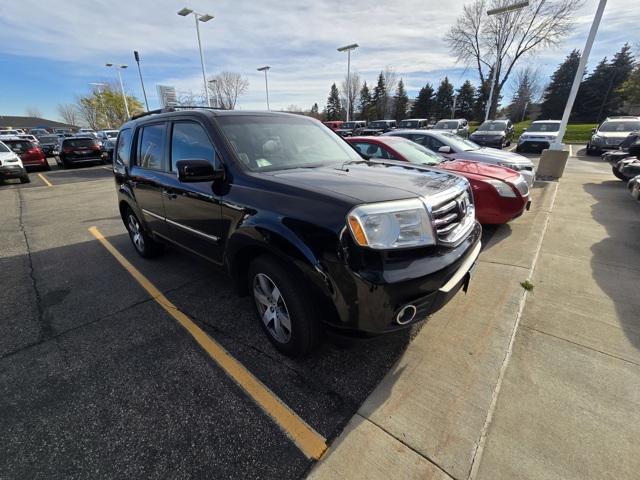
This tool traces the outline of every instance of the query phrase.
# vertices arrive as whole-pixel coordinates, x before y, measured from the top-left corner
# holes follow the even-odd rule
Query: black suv
[[[221,111],[206,109],[149,112],[126,123],[119,132],[113,164],[120,213],[136,250],[143,258],[160,254],[164,243],[176,244],[226,269],[240,292],[252,294],[260,324],[274,345],[285,354],[298,355],[308,352],[320,338],[323,325],[348,333],[379,334],[406,328],[444,305],[461,287],[466,288],[480,248],[481,229],[475,218],[469,182],[458,176],[400,162],[363,160],[348,144],[316,120],[303,116],[266,112]]]

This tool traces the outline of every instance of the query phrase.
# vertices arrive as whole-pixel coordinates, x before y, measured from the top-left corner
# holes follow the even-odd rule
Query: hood
[[[466,184],[466,180],[458,176],[445,172],[395,161],[363,161],[345,165],[343,170],[337,166],[308,169],[294,169],[270,174],[279,180],[298,187],[303,186],[308,189],[325,194],[335,194],[353,199],[358,203],[378,202],[421,197],[434,197],[444,193],[451,188]]]
[[[631,132],[627,131],[628,132],[604,132],[598,131],[595,135],[605,138],[609,138],[613,139],[613,138],[622,140],[627,138]]]
[[[448,133],[457,134],[458,130],[459,129],[432,129],[436,132],[444,132]]]
[[[506,134],[505,130],[500,131],[490,130],[477,130],[470,135],[473,136],[505,136]]]
[[[520,175],[512,170],[501,166],[485,163],[461,160],[456,160],[452,161],[444,162],[438,167],[463,175],[472,175],[478,178],[483,177],[489,179],[497,179],[497,180],[514,182]]]
[[[476,150],[460,152],[455,154],[456,157],[465,160],[474,160],[493,163],[504,162],[527,165],[531,165],[532,163],[530,159],[519,154],[502,150],[482,147]]]

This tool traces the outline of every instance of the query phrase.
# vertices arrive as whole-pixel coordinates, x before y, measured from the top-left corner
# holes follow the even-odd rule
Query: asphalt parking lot
[[[266,340],[256,320],[249,297],[238,298],[225,275],[187,253],[171,248],[160,259],[144,260],[136,255],[117,211],[115,190],[109,167],[98,166],[59,171],[54,165],[51,172],[31,173],[31,184],[8,182],[0,186],[3,207],[0,233],[6,242],[0,259],[5,287],[2,291],[3,317],[0,327],[0,441],[5,449],[0,464],[1,478],[161,478],[301,478],[315,461],[274,417],[273,411],[259,407],[239,381],[233,379],[194,340],[89,231],[92,226],[165,297],[260,381],[265,388],[330,445],[370,392],[396,362],[416,331],[354,343],[330,338],[310,357],[295,361],[282,356]],[[500,231],[500,227],[486,229],[485,241]]]

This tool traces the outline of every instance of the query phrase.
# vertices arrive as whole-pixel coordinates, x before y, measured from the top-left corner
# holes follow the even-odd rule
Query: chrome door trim
[[[153,217],[160,220],[164,221],[166,220],[165,217],[162,216],[154,213],[145,209],[142,209],[143,214]]]
[[[202,237],[208,240],[215,242],[220,241],[218,236],[211,235],[182,224],[169,219],[165,217],[165,221],[170,224],[184,230],[188,232]]]

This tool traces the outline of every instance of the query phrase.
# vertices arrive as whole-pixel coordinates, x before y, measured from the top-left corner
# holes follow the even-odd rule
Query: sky
[[[347,54],[337,52],[336,47],[356,42],[361,46],[351,56],[351,68],[372,84],[381,68],[390,67],[403,79],[411,98],[427,82],[437,85],[446,75],[457,88],[467,79],[477,84],[476,71],[458,63],[442,37],[462,11],[464,0],[401,0],[374,2],[370,0],[259,0],[212,1],[208,0],[108,0],[0,0],[0,115],[25,115],[28,108],[35,107],[45,118],[58,119],[56,105],[74,102],[78,96],[91,92],[90,82],[117,82],[116,72],[103,66],[107,62],[130,65],[122,71],[126,92],[144,98],[132,50],[138,50],[150,108],[159,108],[156,84],[175,86],[178,91],[202,91],[202,76],[193,16],[181,17],[176,14],[184,6],[215,16],[214,20],[199,24],[208,76],[224,71],[239,72],[250,81],[248,92],[238,100],[238,109],[265,109],[264,75],[255,68],[269,64],[269,92],[271,108],[276,110],[295,105],[307,111],[315,101],[323,109],[332,82],[340,83],[346,76]],[[594,65],[604,56],[611,57],[626,41],[632,44],[635,53],[640,53],[640,11],[637,0],[609,0],[588,64]],[[587,0],[575,14],[575,26],[571,34],[558,46],[527,58],[522,65],[529,64],[538,69],[544,82],[572,48],[582,49],[599,0]]]

